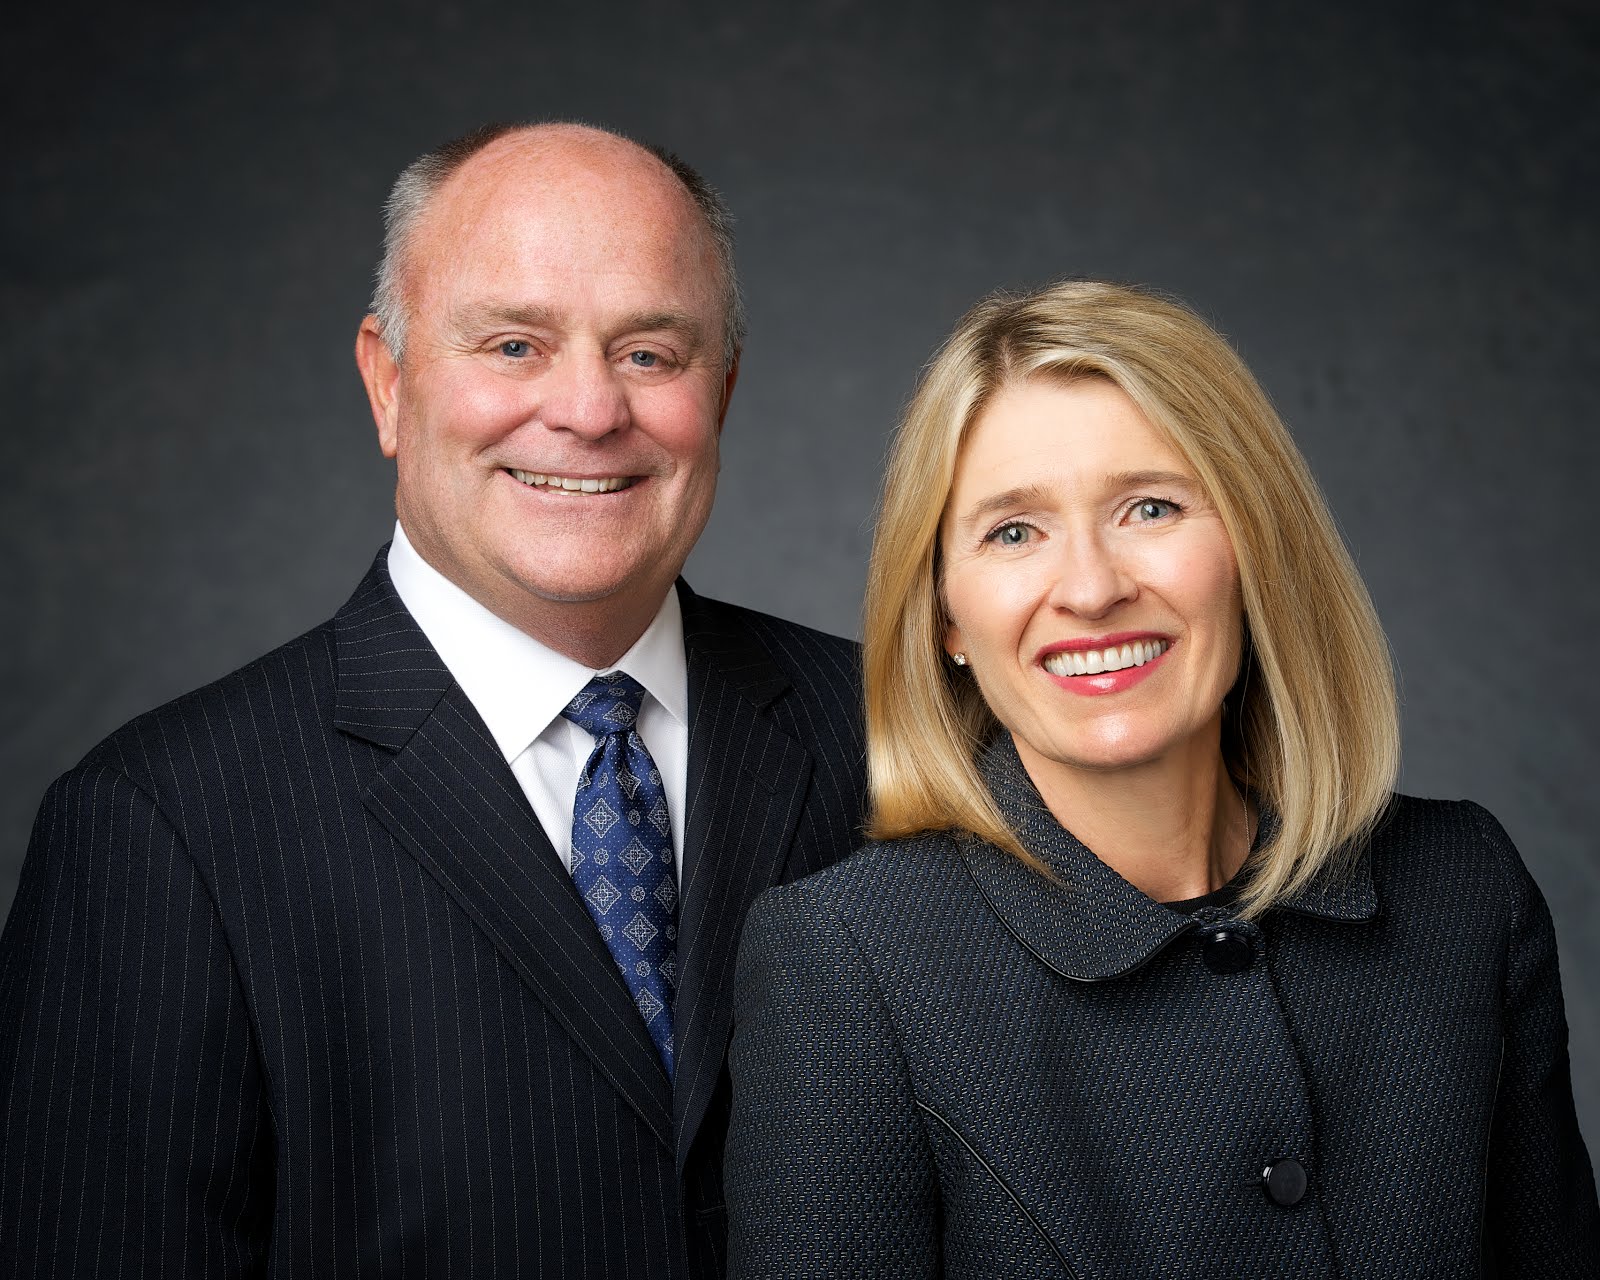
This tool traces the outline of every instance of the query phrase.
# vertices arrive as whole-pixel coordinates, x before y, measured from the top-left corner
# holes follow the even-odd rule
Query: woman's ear
[[[954,622],[949,622],[946,627],[943,640],[943,646],[948,656],[959,665],[966,665],[965,649],[960,630]]]

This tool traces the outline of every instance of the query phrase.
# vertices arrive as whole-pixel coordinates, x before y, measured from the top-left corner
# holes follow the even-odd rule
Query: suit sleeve
[[[938,1203],[935,1170],[905,1064],[870,968],[848,932],[804,882],[769,893],[754,907],[746,927],[735,982],[735,1027],[730,1060],[734,1094],[725,1175],[730,1218],[730,1276],[738,1280],[773,1277],[927,1277],[939,1270]]]
[[[1486,810],[1473,806],[1484,836],[1511,869],[1513,911],[1503,994],[1504,1044],[1487,1168],[1486,1245],[1502,1276],[1544,1280],[1600,1276],[1600,1220],[1593,1173],[1576,1120],[1553,923],[1544,899],[1500,824]]]
[[[15,902],[0,943],[0,1273],[9,1276],[243,1276],[263,1273],[270,1216],[272,1143],[249,1025],[229,949],[212,901],[176,831],[148,795],[116,768],[86,763],[54,784],[40,809]]]

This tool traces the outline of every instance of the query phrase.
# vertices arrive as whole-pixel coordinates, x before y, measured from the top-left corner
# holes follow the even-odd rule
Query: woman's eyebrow
[[[987,517],[1002,510],[1049,506],[1056,502],[1058,495],[1049,485],[1029,484],[1004,490],[981,499],[958,517],[963,527],[978,523]],[[1158,469],[1149,469],[1115,473],[1106,476],[1102,483],[1107,493],[1146,488],[1175,486],[1194,487],[1197,482],[1193,476],[1183,472]]]
[[[1034,484],[1011,488],[981,499],[959,518],[965,524],[974,523],[1000,510],[1043,505],[1048,505],[1051,500],[1051,490],[1046,486]]]
[[[1165,470],[1139,470],[1119,473],[1106,477],[1106,487],[1110,490],[1118,490],[1181,485],[1190,487],[1196,483],[1195,478],[1187,473]]]

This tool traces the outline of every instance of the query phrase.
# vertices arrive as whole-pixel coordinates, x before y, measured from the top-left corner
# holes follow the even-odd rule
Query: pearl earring
[[[957,652],[951,655],[952,659],[957,666],[968,666],[968,660],[966,655],[962,652]]]

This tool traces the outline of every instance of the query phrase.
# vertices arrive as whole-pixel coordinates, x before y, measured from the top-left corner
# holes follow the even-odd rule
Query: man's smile
[[[582,493],[586,494],[609,493],[629,488],[641,478],[637,476],[593,477],[566,476],[550,473],[531,472],[507,467],[506,472],[526,486],[553,492]]]

